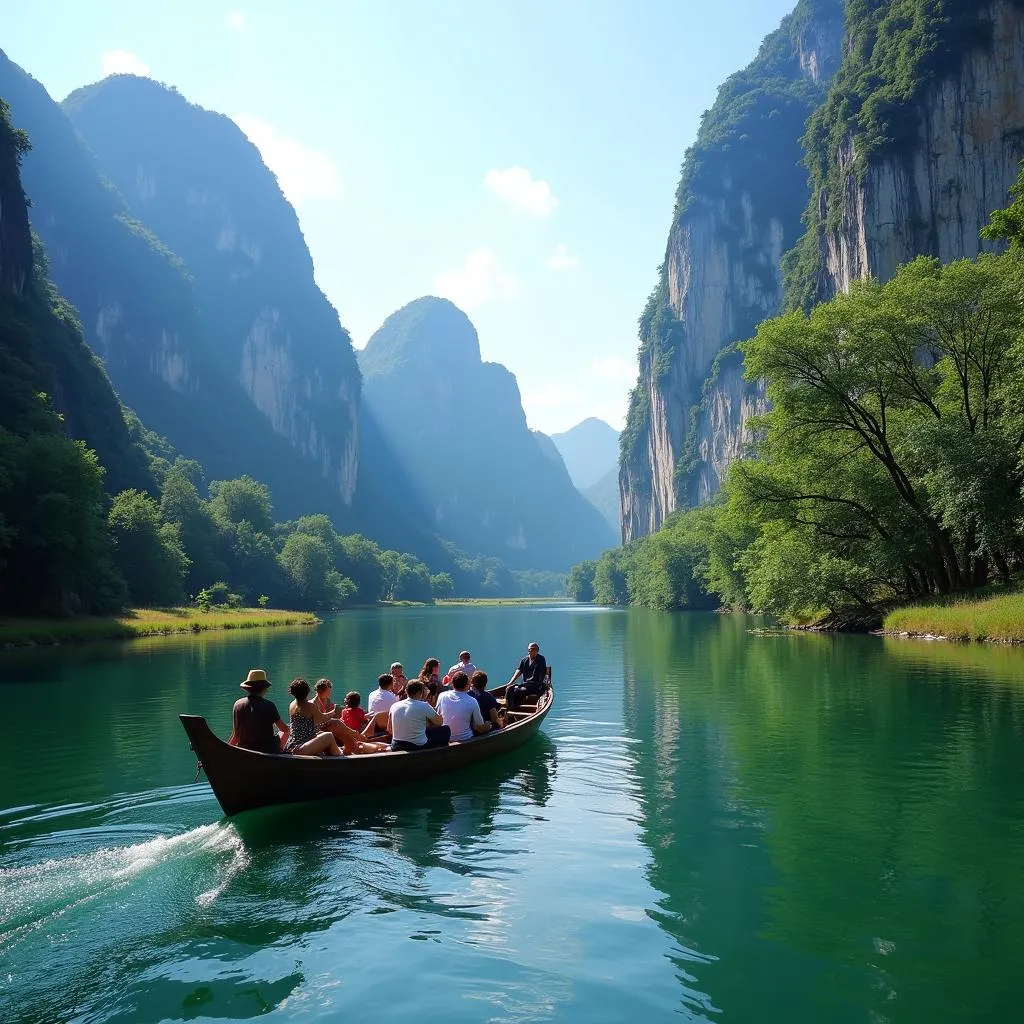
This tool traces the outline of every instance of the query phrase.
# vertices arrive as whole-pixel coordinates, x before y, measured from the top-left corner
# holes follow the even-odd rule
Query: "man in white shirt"
[[[470,652],[463,650],[459,656],[460,660],[448,670],[449,684],[457,673],[462,672],[466,674],[467,679],[472,677],[473,673],[477,671],[476,666],[472,663]]]
[[[408,684],[407,697],[392,704],[389,713],[392,738],[391,749],[395,751],[417,751],[429,747],[448,745],[452,731],[443,724],[443,718],[423,699],[424,689],[422,682],[414,681]]]
[[[474,735],[489,732],[491,727],[489,723],[485,723],[478,701],[468,692],[469,680],[465,673],[460,671],[455,673],[451,681],[453,689],[440,694],[437,704],[437,711],[441,714],[444,724],[450,728],[452,741],[463,742],[472,739]]]
[[[386,673],[378,676],[378,688],[369,695],[367,707],[367,717],[373,720],[373,728],[369,730],[371,734],[377,731],[384,732],[388,731],[388,713],[391,707],[398,699],[393,690],[393,678],[391,674]]]

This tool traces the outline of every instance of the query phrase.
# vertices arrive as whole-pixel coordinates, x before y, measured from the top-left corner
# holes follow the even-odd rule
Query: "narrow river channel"
[[[1024,926],[1024,651],[870,638],[757,633],[755,621],[736,616],[664,614],[554,606],[371,610],[345,614],[318,627],[0,654],[0,1018],[3,1022],[284,1020],[573,1021],[899,1022],[1020,1021]],[[505,681],[533,638],[554,666],[557,701],[541,736],[519,752],[464,773],[354,800],[267,810],[226,821],[205,783],[192,784],[195,762],[176,717],[182,710],[202,714],[225,736],[239,681],[251,666],[266,667],[282,710],[292,676],[331,676],[338,691],[369,689],[394,658],[412,675],[427,655],[451,664],[464,645],[495,682]]]

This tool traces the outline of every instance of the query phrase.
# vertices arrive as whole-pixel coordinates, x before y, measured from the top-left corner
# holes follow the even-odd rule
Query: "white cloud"
[[[497,195],[524,212],[536,217],[547,217],[559,203],[546,180],[534,179],[529,170],[520,166],[514,166],[503,170],[489,169],[484,178],[485,185]]]
[[[569,252],[568,247],[563,244],[558,244],[555,248],[554,253],[547,258],[546,265],[551,270],[559,271],[577,268],[580,262],[578,256]]]
[[[243,12],[235,10],[228,15],[227,21],[228,27],[235,31],[242,31],[245,27],[245,18]]]
[[[437,274],[432,282],[435,293],[449,299],[464,309],[471,310],[491,301],[515,297],[520,291],[519,279],[502,268],[496,255],[490,248],[484,247],[471,252],[461,269]]]
[[[308,147],[296,140],[280,135],[274,126],[258,118],[243,114],[234,116],[235,122],[258,149],[265,163],[276,175],[282,190],[291,203],[297,206],[307,199],[333,197],[339,193],[340,186],[335,166],[329,154]]]
[[[634,360],[626,360],[616,356],[609,356],[591,361],[588,371],[596,378],[617,383],[627,383],[631,387],[636,382],[638,375],[638,363]]]
[[[102,71],[104,76],[119,74],[129,74],[144,77],[150,77],[150,68],[137,55],[125,50],[113,50],[102,53],[101,58]]]

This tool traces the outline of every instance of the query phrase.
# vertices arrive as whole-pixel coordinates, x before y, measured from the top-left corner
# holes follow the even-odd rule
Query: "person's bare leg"
[[[351,755],[357,753],[360,740],[359,734],[354,730],[351,729],[339,720],[332,720],[329,724],[330,733],[342,748],[346,755]]]
[[[294,753],[304,755],[313,755],[324,753],[330,756],[340,756],[341,752],[332,734],[328,732],[322,732],[311,740],[296,747]]]

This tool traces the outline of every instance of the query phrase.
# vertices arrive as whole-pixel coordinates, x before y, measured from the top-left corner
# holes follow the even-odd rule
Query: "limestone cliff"
[[[184,260],[193,278],[212,354],[279,435],[302,457],[314,463],[338,500],[350,505],[357,482],[357,425],[360,379],[351,343],[333,308],[314,282],[312,262],[294,211],[256,149],[230,119],[188,103],[180,94],[148,79],[120,75],[73,93],[63,105],[132,211]]]
[[[1024,153],[1024,5],[1017,0],[982,3],[965,0],[953,15],[926,27],[933,42],[916,53],[913,48],[922,25],[900,25],[886,19],[886,7],[855,22],[841,73],[825,107],[815,117],[809,137],[812,149],[808,159],[818,184],[808,213],[809,231],[802,244],[803,266],[794,260],[794,298],[805,304],[847,290],[853,281],[871,276],[888,280],[899,265],[922,253],[938,256],[943,262],[976,255],[982,246],[978,235],[993,210],[1005,205]],[[890,100],[897,85],[898,116],[870,113],[877,97]],[[857,88],[865,69],[872,70],[873,89]],[[900,82],[892,53],[906,54]]]
[[[656,530],[675,508],[707,499],[718,487],[726,465],[742,449],[746,419],[759,408],[759,389],[743,381],[737,361],[721,355],[730,345],[751,335],[758,322],[780,310],[783,299],[781,257],[799,236],[808,190],[800,143],[807,117],[823,98],[828,81],[838,65],[841,51],[843,6],[841,0],[800,0],[795,10],[763,44],[753,64],[724,83],[714,106],[704,117],[696,143],[686,154],[660,279],[640,320],[639,380],[633,392],[620,450],[621,529],[626,542]]]
[[[105,483],[110,492],[129,487],[149,488],[153,484],[143,452],[131,440],[119,402],[104,371],[86,345],[74,310],[59,296],[46,276],[46,262],[41,250],[33,245],[26,198],[21,182],[20,165],[32,142],[25,132],[13,128],[7,103],[0,99],[0,436],[5,442],[0,477],[0,564],[5,560],[4,550],[13,542],[23,556],[16,528],[3,525],[26,482],[12,466],[11,437],[58,433],[83,442],[96,453],[105,471]],[[46,471],[63,472],[50,466],[40,468],[28,487],[48,487]]]

